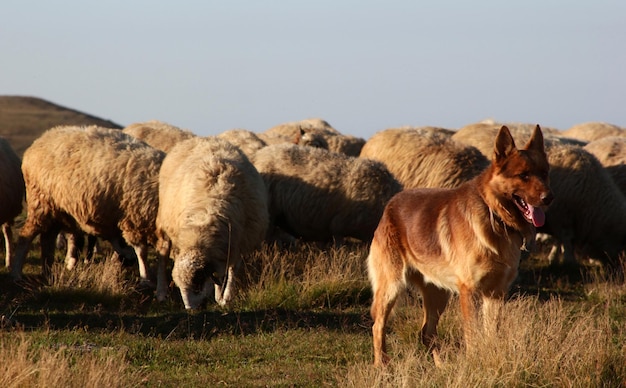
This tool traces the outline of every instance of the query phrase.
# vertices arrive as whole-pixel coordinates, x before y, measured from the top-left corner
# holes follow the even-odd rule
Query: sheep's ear
[[[512,152],[516,151],[516,148],[514,140],[510,133],[508,127],[502,126],[497,135],[495,141],[493,161],[496,163],[500,163],[509,156]]]
[[[545,152],[544,145],[544,141],[543,137],[542,132],[539,125],[537,125],[534,130],[531,137],[525,147],[526,150],[534,150],[540,152]]]
[[[300,144],[301,141],[303,136],[304,136],[305,132],[302,128],[300,128],[298,133],[296,134],[292,140],[293,144]]]

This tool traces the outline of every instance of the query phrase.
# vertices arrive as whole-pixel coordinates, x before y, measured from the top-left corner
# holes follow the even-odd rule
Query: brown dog
[[[415,189],[402,191],[392,198],[386,207],[375,233],[368,258],[368,272],[373,291],[371,314],[373,321],[374,364],[381,365],[388,362],[385,343],[385,331],[388,318],[399,293],[410,283],[418,287],[423,297],[424,317],[421,332],[422,343],[432,348],[437,362],[435,343],[437,325],[452,293],[459,293],[466,343],[470,343],[471,334],[476,325],[477,314],[476,297],[482,298],[483,320],[486,328],[494,328],[501,303],[517,274],[521,247],[524,241],[533,241],[536,226],[541,226],[545,220],[544,210],[552,200],[548,177],[549,167],[539,126],[534,131],[527,145],[522,149],[517,149],[508,128],[503,125],[496,137],[492,164],[478,176],[454,189]]]

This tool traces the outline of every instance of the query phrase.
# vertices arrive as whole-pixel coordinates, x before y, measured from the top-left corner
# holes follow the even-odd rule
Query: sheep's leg
[[[227,269],[227,275],[225,276],[224,283],[222,286],[215,284],[215,299],[217,303],[221,306],[225,306],[232,300],[234,293],[235,282],[234,273],[235,272],[234,267],[229,265]]]
[[[41,224],[36,222],[31,218],[28,217],[24,225],[20,230],[14,256],[11,260],[10,265],[11,275],[14,280],[22,280],[22,269],[31,244],[34,238],[41,233],[42,229]],[[29,215],[34,212],[29,208]]]
[[[140,283],[146,285],[151,285],[152,283],[149,276],[148,270],[147,259],[148,251],[147,246],[143,244],[137,245],[132,245],[135,251],[138,261],[139,274],[140,278]]]
[[[548,260],[551,266],[552,265],[556,265],[558,264],[560,260],[560,256],[562,252],[562,244],[559,242],[554,242],[548,255]]]
[[[171,247],[171,242],[167,239],[159,239],[157,246],[157,256],[158,261],[157,272],[157,288],[156,295],[157,301],[161,302],[165,300],[167,296],[168,290],[168,286],[166,270],[166,265],[169,258]]]
[[[2,230],[5,242],[5,267],[9,268],[11,264],[11,259],[13,254],[12,239],[12,231],[9,223],[4,223],[2,226]]]
[[[42,271],[44,278],[50,280],[52,266],[54,262],[55,254],[56,238],[60,230],[53,228],[52,229],[41,233],[40,238],[41,251]]]
[[[572,239],[565,239],[563,242],[563,264],[567,266],[576,266],[577,264],[576,258],[575,255],[575,250],[572,241]]]
[[[132,260],[137,259],[136,251],[134,247],[129,247],[123,239],[117,238],[112,238],[110,242],[114,250],[114,254],[110,257],[114,260],[119,260],[122,264],[126,265],[127,260]]]
[[[15,255],[9,263],[9,267],[11,271],[11,275],[14,280],[22,280],[22,271],[23,265],[31,243],[35,236],[20,236],[17,243],[16,248]]]
[[[95,253],[96,249],[97,237],[93,235],[87,235],[87,247],[86,254],[84,259],[84,263],[86,264],[92,261],[94,253]]]
[[[79,254],[80,246],[82,246],[82,237],[77,232],[65,233],[66,241],[66,249],[65,265],[68,270],[72,270],[75,266],[77,262]]]

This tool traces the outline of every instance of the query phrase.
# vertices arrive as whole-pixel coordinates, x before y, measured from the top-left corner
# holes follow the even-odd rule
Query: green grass
[[[369,317],[370,292],[365,269],[366,246],[323,247],[304,244],[289,251],[267,246],[248,259],[239,274],[238,294],[229,309],[210,304],[195,313],[185,312],[176,289],[171,287],[169,299],[162,303],[155,302],[152,290],[137,288],[136,269],[123,268],[103,259],[89,265],[79,265],[73,272],[63,271],[60,257],[53,271],[55,275],[50,285],[39,279],[39,263],[33,250],[25,268],[26,280],[18,285],[12,282],[6,269],[0,268],[0,359],[11,360],[0,373],[0,386],[282,386],[433,386],[620,386],[626,382],[626,290],[623,282],[592,268],[564,273],[555,271],[537,257],[525,260],[517,282],[513,286],[497,338],[484,338],[478,353],[464,352],[458,307],[453,299],[438,328],[442,341],[443,366],[436,369],[428,352],[419,342],[418,329],[421,322],[420,298],[414,292],[403,298],[396,309],[389,334],[389,352],[394,362],[385,370],[371,367],[371,321]]]

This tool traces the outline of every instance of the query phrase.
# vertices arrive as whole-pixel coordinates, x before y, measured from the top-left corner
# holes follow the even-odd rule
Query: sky
[[[453,129],[485,119],[507,122],[527,122],[563,130],[586,121],[603,121],[626,127],[626,0],[435,1],[403,0],[231,1],[195,0],[51,1],[5,0],[0,11],[0,95],[34,96],[124,125],[155,118],[202,135],[214,135],[235,127],[260,132],[278,124],[315,117],[324,119],[342,133],[367,138],[380,130],[401,126],[436,126]]]

